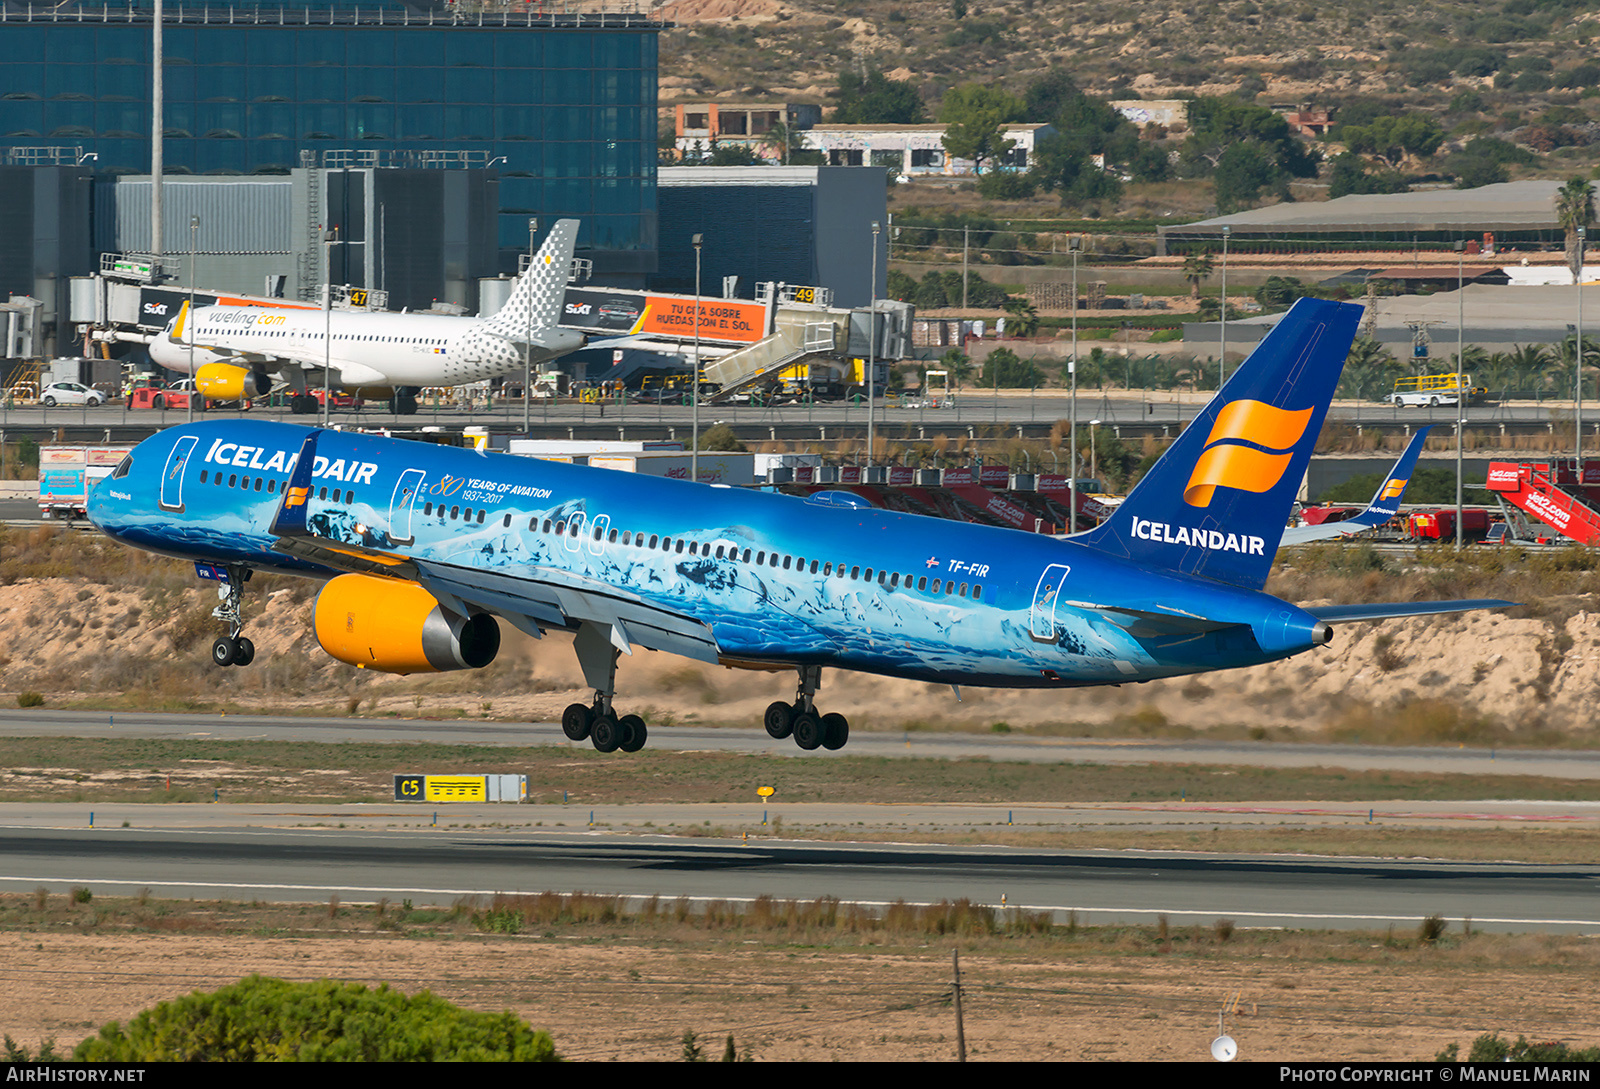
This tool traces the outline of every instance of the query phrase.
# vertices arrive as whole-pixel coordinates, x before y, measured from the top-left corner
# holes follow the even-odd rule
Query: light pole
[[[1583,267],[1586,233],[1585,226],[1578,226],[1577,231],[1577,317],[1575,351],[1575,457],[1577,465],[1577,482],[1580,489],[1584,483],[1582,451],[1582,378],[1583,354]]]
[[[1068,239],[1069,250],[1072,256],[1073,286],[1071,301],[1072,312],[1071,319],[1072,335],[1071,356],[1068,364],[1070,380],[1069,421],[1069,447],[1071,454],[1069,461],[1069,533],[1077,533],[1077,514],[1076,483],[1077,476],[1076,427],[1077,420],[1076,405],[1078,346],[1077,342],[1078,292],[1078,261],[1081,248],[1081,237],[1075,236]]]
[[[332,247],[336,244],[337,227],[326,232],[324,239],[326,273],[325,278],[324,303],[325,320],[324,343],[325,358],[321,422],[324,427],[329,426],[331,421],[331,306],[332,296],[331,283],[332,279],[331,260]]]
[[[1231,233],[1231,226],[1225,224],[1222,229],[1223,235],[1221,285],[1221,301],[1220,312],[1221,322],[1219,370],[1219,390],[1226,379],[1227,311],[1227,265],[1228,245]]]
[[[697,233],[692,236],[692,242],[695,253],[695,330],[693,368],[691,387],[693,449],[691,455],[691,479],[698,483],[698,451],[700,439],[698,424],[698,410],[700,375],[701,272],[701,262],[703,234]]]
[[[869,470],[873,463],[875,448],[875,372],[876,316],[875,296],[876,292],[876,251],[881,222],[874,219],[871,223],[872,238],[871,261],[869,272],[869,292],[868,335],[869,346],[868,371],[868,441],[867,461]]]
[[[1456,240],[1455,247],[1458,257],[1458,325],[1457,386],[1458,417],[1456,431],[1457,444],[1456,457],[1456,520],[1455,547],[1458,552],[1463,548],[1463,437],[1465,419],[1466,383],[1464,375],[1464,262],[1465,240]]]
[[[195,400],[200,394],[194,359],[195,341],[195,267],[197,247],[197,232],[200,222],[198,215],[192,215],[190,219],[191,248],[189,265],[188,358],[191,390],[186,398],[188,422],[193,422]]]
[[[1091,479],[1097,480],[1096,437],[1097,430],[1101,423],[1100,419],[1094,419],[1090,421],[1091,433]]]
[[[527,328],[524,351],[525,359],[525,378],[523,390],[523,426],[525,435],[531,434],[531,347],[533,302],[531,296],[528,300],[527,313]],[[526,275],[531,279],[534,274],[534,263],[536,252],[534,246],[534,240],[538,222],[537,218],[529,218],[529,263]]]

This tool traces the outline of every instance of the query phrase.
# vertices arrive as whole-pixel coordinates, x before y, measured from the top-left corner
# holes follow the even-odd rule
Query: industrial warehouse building
[[[1312,250],[1368,250],[1451,249],[1459,239],[1481,246],[1485,235],[1491,235],[1496,249],[1539,249],[1561,245],[1565,235],[1556,218],[1555,195],[1563,183],[1555,180],[1529,180],[1482,186],[1468,190],[1442,189],[1395,194],[1351,195],[1324,202],[1287,202],[1183,225],[1158,228],[1158,254],[1180,253],[1197,247],[1219,250],[1226,235],[1231,252],[1288,252]]]

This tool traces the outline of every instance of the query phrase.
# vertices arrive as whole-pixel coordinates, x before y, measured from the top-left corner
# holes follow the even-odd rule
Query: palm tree
[[[1376,339],[1358,335],[1353,341],[1338,388],[1338,396],[1349,399],[1379,400],[1392,391],[1395,378],[1404,373],[1405,367]]]
[[[943,354],[940,361],[951,377],[955,379],[958,394],[963,382],[972,375],[972,363],[970,357],[958,348],[952,348]]]
[[[1213,270],[1213,259],[1209,253],[1192,253],[1185,258],[1183,269],[1183,278],[1191,284],[1191,297],[1195,298],[1199,297],[1201,282],[1209,277]]]
[[[1008,296],[1003,308],[1011,318],[1011,324],[1016,336],[1025,338],[1034,335],[1038,328],[1040,320],[1035,306],[1024,296]]]
[[[1556,194],[1556,213],[1558,222],[1566,233],[1566,250],[1569,267],[1577,284],[1582,268],[1582,257],[1578,240],[1578,228],[1585,228],[1593,222],[1595,216],[1594,199],[1595,191],[1593,185],[1581,177],[1572,177]]]

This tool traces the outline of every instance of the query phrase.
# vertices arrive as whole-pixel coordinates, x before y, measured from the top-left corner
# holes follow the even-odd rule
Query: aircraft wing
[[[1305,611],[1321,620],[1332,622],[1358,622],[1435,615],[1476,610],[1511,607],[1519,603],[1498,599],[1471,599],[1465,600],[1413,602],[1407,603],[1354,604],[1307,607]]]
[[[1354,535],[1387,522],[1397,514],[1406,488],[1430,428],[1424,426],[1419,428],[1365,509],[1349,519],[1320,525],[1291,527],[1284,531],[1279,548]]]

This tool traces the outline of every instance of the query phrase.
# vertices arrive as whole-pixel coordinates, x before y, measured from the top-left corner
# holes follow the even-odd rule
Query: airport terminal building
[[[537,5],[497,6],[380,0],[204,5],[167,0],[163,25],[166,175],[280,175],[301,167],[325,165],[327,152],[338,150],[375,165],[426,168],[438,164],[491,168],[499,174],[497,232],[500,271],[515,271],[517,254],[528,252],[529,217],[539,217],[541,234],[558,217],[581,219],[579,246],[598,278],[640,282],[657,264],[656,173],[657,34],[666,24],[636,9],[554,13]],[[8,58],[0,68],[0,154],[12,165],[83,166],[99,174],[149,174],[153,9],[148,0],[114,6],[71,0],[54,6],[0,0],[0,23]],[[164,250],[185,253],[189,245],[187,219],[167,219]]]

